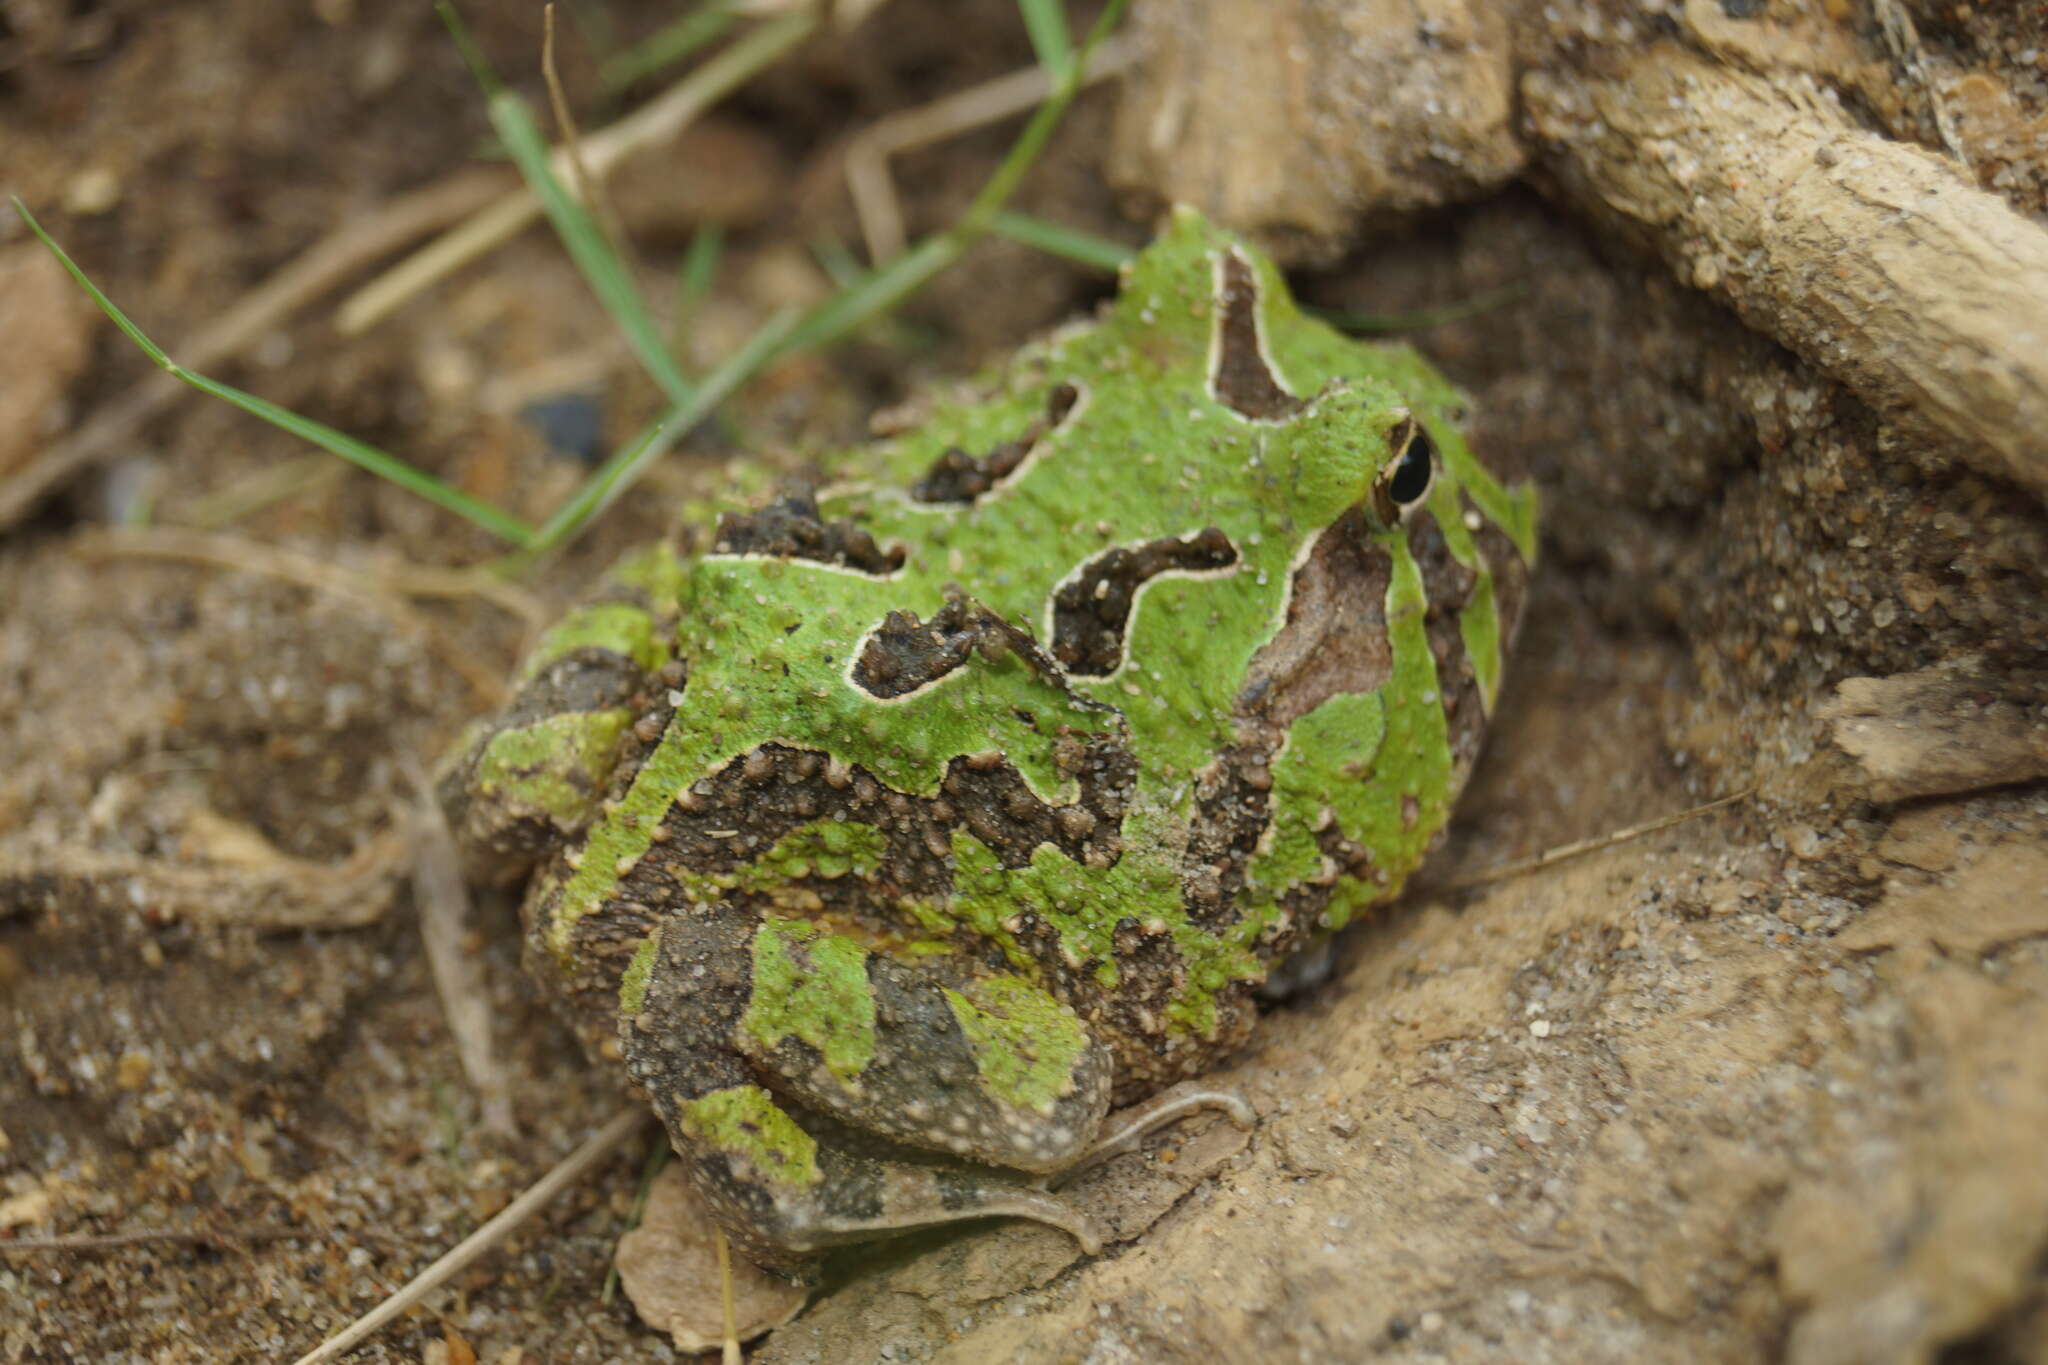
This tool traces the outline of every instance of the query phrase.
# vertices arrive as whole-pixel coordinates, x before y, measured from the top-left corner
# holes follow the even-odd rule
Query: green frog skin
[[[1267,259],[1185,209],[1123,272],[1119,297],[1098,316],[1029,346],[962,400],[934,401],[910,429],[824,463],[822,487],[686,514],[671,539],[627,557],[600,593],[543,637],[504,712],[475,726],[443,770],[441,793],[474,865],[526,885],[527,966],[594,1056],[618,1063],[655,1108],[722,1226],[761,1263],[795,1268],[824,1247],[953,1220],[1016,1214],[1063,1226],[1094,1251],[1095,1225],[1055,1189],[1059,1178],[1195,1102],[1242,1103],[1175,1091],[1242,1043],[1256,1016],[1252,991],[1283,958],[1393,897],[1440,833],[1481,743],[1535,554],[1535,497],[1488,474],[1459,434],[1460,394],[1408,347],[1362,345],[1301,314]]]

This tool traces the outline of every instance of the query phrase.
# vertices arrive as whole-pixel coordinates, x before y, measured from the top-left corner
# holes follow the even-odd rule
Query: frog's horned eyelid
[[[1375,475],[1371,491],[1372,509],[1383,526],[1405,525],[1428,504],[1442,471],[1442,462],[1435,443],[1423,425],[1404,408],[1387,436],[1390,454]]]

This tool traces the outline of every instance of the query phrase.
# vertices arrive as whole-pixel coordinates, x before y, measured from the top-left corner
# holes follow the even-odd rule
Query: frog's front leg
[[[1101,1240],[1087,1217],[1034,1180],[1075,1162],[1089,1148],[1108,1104],[1111,1060],[1070,1009],[1023,980],[998,974],[945,986],[937,974],[900,963],[806,921],[767,919],[720,904],[668,920],[644,946],[622,988],[620,1039],[630,1073],[652,1099],[724,1225],[762,1262],[786,1265],[823,1247],[931,1224],[994,1216],[1020,1216],[1062,1227],[1093,1253]]]
[[[437,794],[465,858],[465,880],[498,885],[521,878],[537,859],[585,831],[622,752],[659,734],[659,717],[649,718],[647,698],[682,684],[685,675],[669,644],[675,576],[680,572],[674,549],[664,544],[638,551],[617,563],[598,595],[558,620],[528,654],[509,705],[498,715],[477,721],[452,749],[437,775]]]

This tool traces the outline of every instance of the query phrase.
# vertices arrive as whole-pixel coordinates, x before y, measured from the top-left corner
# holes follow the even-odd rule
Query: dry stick
[[[405,1312],[509,1236],[515,1228],[631,1138],[647,1120],[647,1111],[636,1106],[622,1111],[485,1224],[420,1273],[388,1299],[301,1358],[295,1365],[316,1365],[333,1360]]]
[[[1539,855],[1497,866],[1441,884],[1432,889],[1446,892],[1466,889],[1524,874],[1569,859],[1635,839],[1744,800],[1755,794],[1757,789],[1754,787],[1648,822],[1592,838],[1552,848]]]
[[[553,114],[559,129],[564,152],[572,170],[576,196],[588,207],[615,253],[622,253],[628,242],[599,183],[590,176],[581,153],[579,131],[558,74],[555,58],[555,4],[544,5],[544,29],[542,55],[543,72]]]
[[[390,888],[405,854],[405,841],[388,829],[337,862],[317,863],[280,854],[257,868],[177,863],[153,856],[106,853],[65,843],[39,853],[34,862],[0,852],[0,883],[20,883],[28,879],[57,888],[61,904],[84,903],[93,893],[90,888],[116,882],[136,885],[161,917],[196,924],[243,926],[260,930],[340,930],[364,927],[380,919],[391,901]]]
[[[471,170],[430,187],[399,196],[366,216],[354,216],[184,341],[177,350],[191,369],[202,371],[236,355],[299,308],[337,285],[340,280],[421,236],[467,216],[502,192],[506,181],[503,172]],[[135,386],[127,396],[51,447],[0,486],[0,530],[10,529],[73,475],[122,451],[140,426],[191,390],[173,375],[158,371]]]
[[[714,1232],[721,1291],[724,1337],[721,1365],[743,1365],[738,1334],[734,1283],[729,1245],[723,1227],[715,1227]]]
[[[675,136],[705,110],[816,31],[817,13],[808,11],[761,25],[639,110],[582,141],[581,148],[590,175],[599,181],[632,151]],[[336,325],[344,335],[358,334],[382,319],[410,297],[477,256],[507,240],[540,216],[541,208],[531,191],[521,186],[357,291],[338,309]],[[568,156],[558,148],[551,163],[559,176],[574,175]]]
[[[417,761],[407,755],[402,767],[415,792],[413,882],[421,933],[431,973],[465,1077],[478,1097],[480,1125],[487,1131],[512,1139],[519,1135],[511,1106],[509,1076],[494,1050],[488,989],[479,959],[464,951],[463,942],[470,906],[459,857],[431,781]]]
[[[1766,78],[1719,64],[1668,41],[1633,50],[1597,73],[1532,71],[1520,83],[1521,99],[1554,181],[1572,203],[1653,243],[1683,279],[1716,297],[1886,416],[1904,416],[1954,439],[1957,455],[1993,477],[2011,480],[2048,497],[2048,232],[1932,153],[1864,131],[1810,76],[1789,72]]]
[[[1032,66],[879,120],[849,141],[845,155],[845,172],[872,266],[879,267],[902,253],[906,244],[905,228],[886,160],[894,153],[934,142],[1026,111],[1043,102],[1052,90],[1052,78],[1043,66]],[[1113,37],[1099,44],[1084,76],[1085,85],[1128,69],[1135,59],[1135,47],[1125,39]]]

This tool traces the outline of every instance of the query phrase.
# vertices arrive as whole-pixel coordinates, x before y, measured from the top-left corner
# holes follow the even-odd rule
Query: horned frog
[[[1271,262],[1185,209],[1123,273],[1119,298],[1098,317],[1025,348],[970,401],[937,401],[913,429],[826,464],[827,486],[725,511],[623,561],[600,594],[543,637],[504,713],[477,725],[444,769],[441,793],[475,862],[532,874],[524,902],[528,967],[595,1057],[617,1060],[654,1106],[719,1222],[758,1262],[791,1269],[823,1247],[956,1220],[1015,1214],[1060,1226],[1093,1252],[1100,1234],[1051,1184],[1098,1151],[1198,1103],[1242,1101],[1170,1090],[1241,1044],[1254,1020],[1253,990],[1278,961],[1393,896],[1444,825],[1493,707],[1535,549],[1533,493],[1491,477],[1459,435],[1460,394],[1410,349],[1359,345],[1298,312]]]

